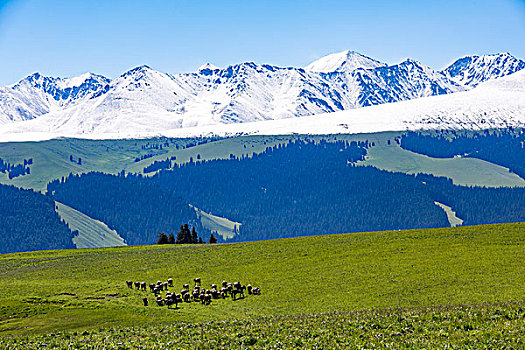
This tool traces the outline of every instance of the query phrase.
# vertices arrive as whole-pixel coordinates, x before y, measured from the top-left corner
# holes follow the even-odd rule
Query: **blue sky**
[[[376,0],[360,1],[291,1],[287,0],[241,1],[174,0],[170,1],[73,0],[0,0],[0,85],[11,84],[36,71],[52,76],[74,76],[90,71],[113,78],[134,66],[146,64],[157,70],[173,73],[193,71],[204,63],[209,62],[221,67],[245,61],[286,66],[303,66],[318,58],[330,53],[351,49],[388,63],[397,63],[408,57],[416,59],[435,69],[441,69],[456,58],[469,54],[508,52],[525,60],[525,0],[431,1]]]

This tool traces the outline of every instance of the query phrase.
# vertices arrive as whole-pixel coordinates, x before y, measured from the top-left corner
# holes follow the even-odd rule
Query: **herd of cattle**
[[[194,278],[194,287],[191,292],[188,284],[184,284],[180,293],[176,294],[169,291],[167,287],[174,287],[173,281],[170,277],[166,282],[157,281],[157,283],[152,283],[148,285],[144,282],[140,282],[126,281],[127,288],[147,291],[148,288],[156,297],[155,301],[158,306],[162,306],[166,305],[169,309],[174,304],[176,309],[179,303],[199,302],[205,305],[209,305],[213,299],[224,299],[230,297],[234,300],[245,297],[245,290],[250,295],[260,295],[261,292],[259,287],[252,287],[249,283],[246,287],[239,282],[229,283],[223,280],[219,290],[216,284],[210,284],[211,289],[207,289],[201,286],[201,278]],[[144,306],[148,306],[149,302],[147,297],[143,297]],[[161,295],[165,290],[165,298]]]

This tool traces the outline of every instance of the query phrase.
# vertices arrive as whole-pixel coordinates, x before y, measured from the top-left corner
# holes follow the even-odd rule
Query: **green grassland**
[[[167,326],[127,327],[116,327],[79,332],[61,332],[29,337],[0,338],[0,348],[33,349],[37,348],[64,349],[172,349],[286,349],[290,348],[327,349],[349,348],[354,349],[390,348],[399,349],[427,348],[510,349],[523,348],[525,344],[523,329],[525,325],[525,303],[512,303],[432,308],[330,313],[258,317],[246,320],[202,322],[198,323],[176,322]]]
[[[67,223],[71,230],[80,232],[79,234],[73,238],[73,242],[77,248],[92,248],[107,247],[122,246],[126,245],[123,238],[119,236],[116,231],[112,230],[103,223],[88,216],[60,202],[56,202],[56,210],[62,219]]]
[[[116,327],[156,327],[181,322],[189,323],[231,321],[252,323],[263,317],[353,312],[361,310],[410,309],[423,310],[428,307],[523,302],[525,291],[525,223],[517,223],[437,229],[376,232],[317,236],[234,244],[178,246],[142,246],[33,252],[0,255],[0,335],[46,334],[53,332],[94,330]],[[263,294],[238,300],[214,300],[208,307],[197,303],[182,304],[179,309],[142,305],[142,297],[147,295],[152,303],[152,293],[126,289],[125,280],[152,282],[173,278],[176,286],[172,291],[178,291],[196,276],[202,277],[203,284],[218,283],[224,279],[259,286]],[[338,321],[327,316],[327,324]]]
[[[402,149],[397,143],[393,142],[389,145],[385,142],[378,142],[375,147],[369,148],[366,160],[357,163],[361,165],[369,165],[384,170],[413,174],[421,173],[432,174],[436,176],[443,176],[452,179],[454,183],[458,185],[496,187],[508,186],[511,187],[518,186],[522,187],[525,186],[525,180],[513,173],[507,168],[480,159],[459,157],[451,158],[434,158],[423,155]]]

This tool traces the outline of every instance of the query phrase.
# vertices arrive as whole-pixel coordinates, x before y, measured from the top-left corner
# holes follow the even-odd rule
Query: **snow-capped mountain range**
[[[249,62],[233,65],[223,69],[207,64],[200,67],[197,72],[173,75],[156,71],[146,66],[137,67],[112,80],[90,73],[68,79],[45,77],[36,73],[11,86],[0,87],[0,125],[0,141],[6,134],[32,132],[69,135],[114,134],[133,132],[153,133],[169,129],[215,127],[224,124],[254,122],[302,117],[439,95],[458,93],[471,89],[483,82],[508,75],[525,68],[525,62],[506,54],[464,57],[458,60],[442,71],[435,71],[414,60],[408,59],[396,65],[388,65],[352,51],[346,51],[321,58],[304,68],[280,67]]]
[[[0,122],[29,120],[53,112],[62,110],[75,105],[79,104],[104,92],[111,80],[102,76],[90,73],[87,73],[77,77],[63,79],[51,77],[45,77],[38,73],[34,73],[12,86],[0,88]]]
[[[433,96],[330,113],[302,117],[244,123],[219,124],[181,128],[171,128],[170,120],[157,115],[141,120],[136,120],[106,128],[97,128],[91,133],[79,133],[83,126],[82,120],[77,120],[61,129],[60,119],[50,115],[19,123],[13,123],[0,127],[0,141],[37,141],[60,137],[77,137],[93,139],[134,138],[147,138],[157,136],[178,137],[215,136],[299,134],[339,134],[432,129],[463,129],[478,130],[507,127],[525,127],[525,69],[507,76],[482,83],[470,90],[449,94]],[[147,125],[156,125],[153,129]]]

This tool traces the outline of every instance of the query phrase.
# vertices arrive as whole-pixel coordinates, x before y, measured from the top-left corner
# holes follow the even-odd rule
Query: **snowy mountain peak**
[[[85,84],[109,84],[111,80],[101,75],[96,74],[88,72],[76,77],[60,79],[57,81],[57,85],[64,89],[69,88],[79,87]]]
[[[481,83],[490,79],[494,79],[514,73],[525,68],[525,61],[515,58],[509,52],[478,56],[466,56],[457,60],[442,71],[449,79],[463,86],[474,87]]]
[[[423,66],[424,65],[420,63],[420,62],[416,60],[411,58],[408,58],[406,59],[399,64],[406,64],[406,65],[410,64],[419,66]]]
[[[308,71],[325,73],[336,72],[351,72],[358,68],[371,69],[388,66],[386,64],[378,61],[354,51],[348,50],[328,55],[313,62],[305,68]]]
[[[76,77],[68,78],[58,78],[45,76],[37,72],[30,75],[13,85],[0,88],[0,121],[16,121],[32,119],[48,113],[64,109],[78,104],[101,95],[108,91],[110,80],[105,77],[91,73],[87,73]]]
[[[64,89],[78,87],[84,84],[108,84],[111,80],[103,76],[92,73],[85,73],[79,76],[68,78],[58,78],[49,76],[45,76],[38,72],[36,72],[21,80],[17,83],[11,86],[11,87],[16,89],[25,86],[31,86],[35,88],[43,88]]]
[[[17,83],[11,86],[13,88],[17,89],[23,87],[23,86],[28,87],[41,88],[43,84],[53,82],[57,79],[50,77],[44,76],[38,72],[36,72],[22,79]]]
[[[209,63],[206,63],[204,64],[198,68],[198,72],[200,72],[206,70],[214,71],[215,70],[220,69],[220,68],[214,65]]]
[[[437,72],[435,71],[426,65],[417,60],[410,58],[405,59],[405,60],[398,64],[398,66],[414,67],[421,70],[428,71]]]
[[[127,71],[120,75],[120,77],[124,78],[134,76],[141,76],[145,74],[148,74],[146,73],[154,70],[149,67],[150,66],[144,65],[140,65],[142,66],[138,66]]]

